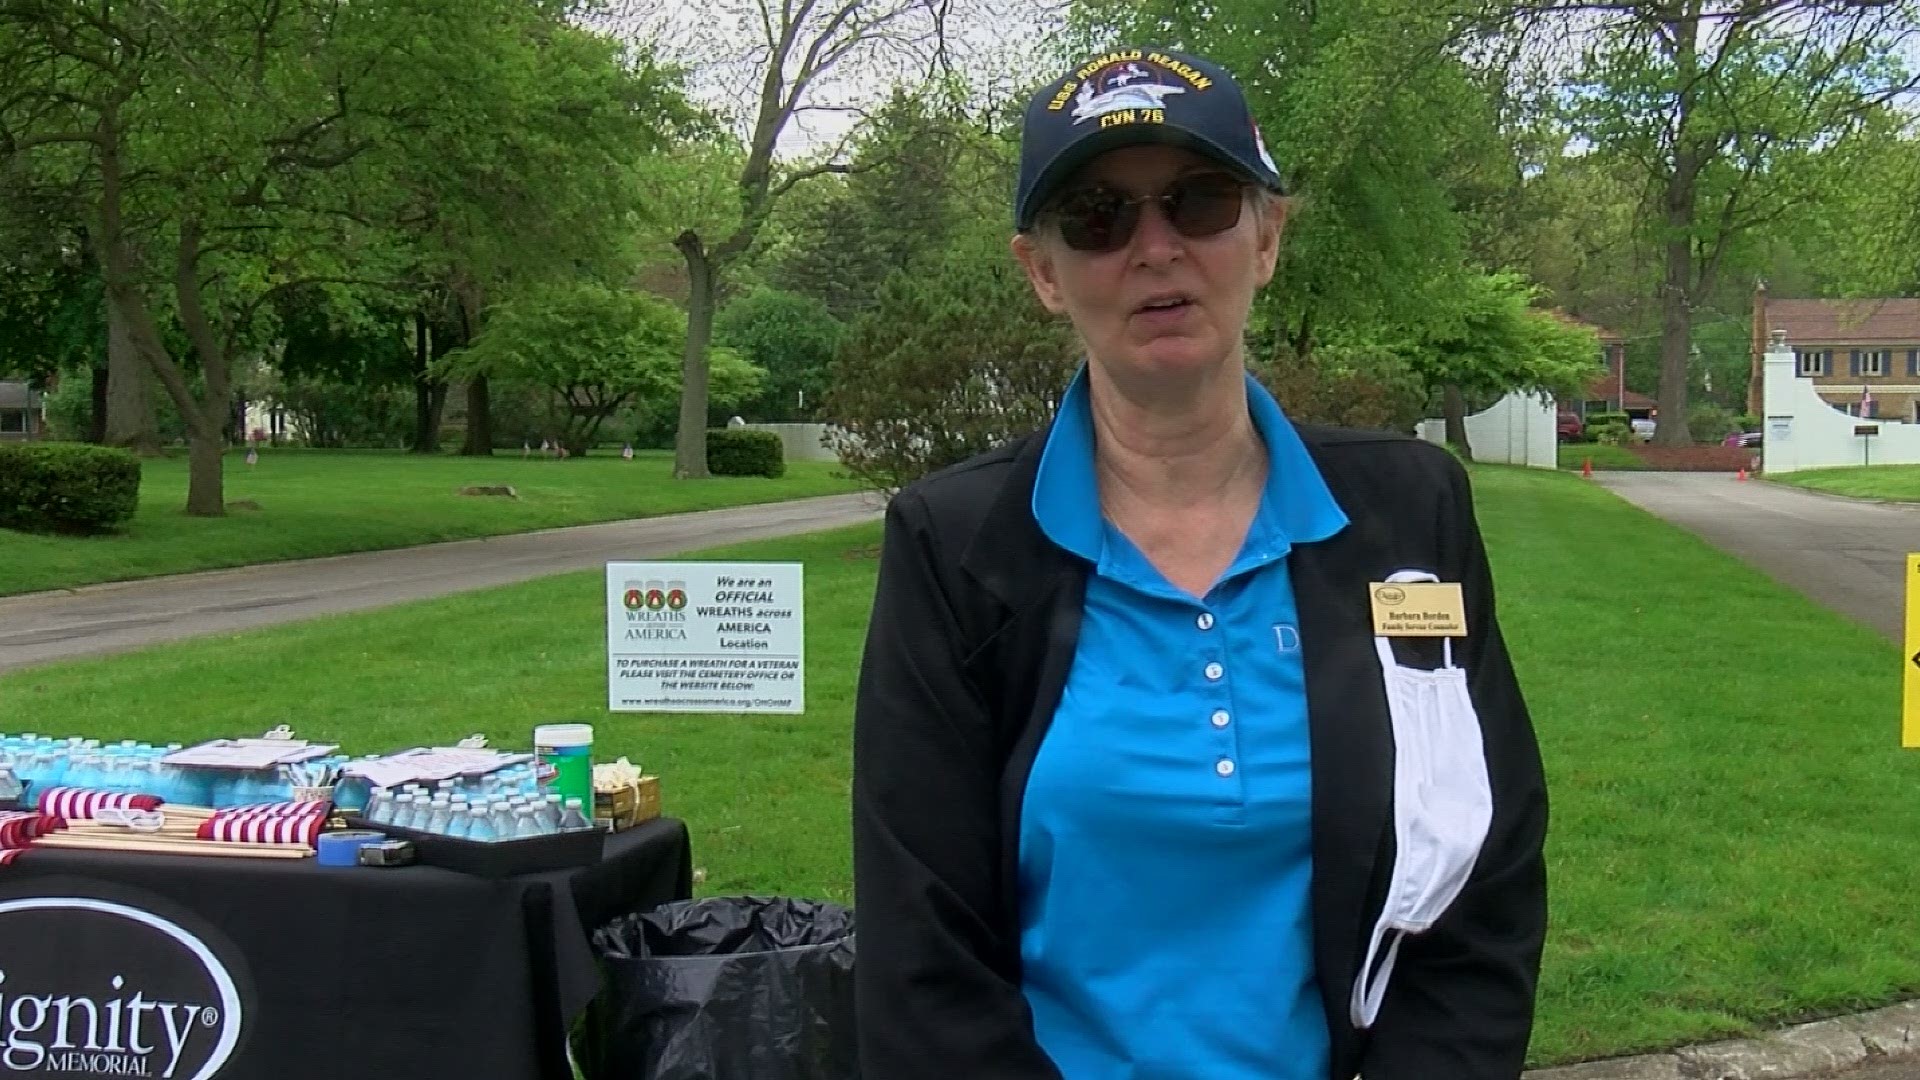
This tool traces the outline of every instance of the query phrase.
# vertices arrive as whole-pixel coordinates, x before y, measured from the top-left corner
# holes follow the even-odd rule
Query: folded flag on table
[[[132,794],[101,791],[87,788],[58,787],[49,789],[41,795],[38,804],[39,813],[47,817],[68,820],[91,820],[97,811],[104,808],[155,810],[163,804],[161,798],[148,794]]]
[[[218,810],[199,827],[198,839],[253,843],[300,843],[314,847],[332,809],[329,801],[259,804]]]

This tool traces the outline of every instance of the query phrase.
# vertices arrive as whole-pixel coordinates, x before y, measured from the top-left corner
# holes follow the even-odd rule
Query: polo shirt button
[[[1216,766],[1216,773],[1223,778],[1232,776],[1235,770],[1235,763],[1230,759],[1221,759]]]
[[[1196,617],[1196,624],[1198,628],[1203,631],[1211,629],[1215,622],[1214,617],[1211,613],[1204,612]]]
[[[1214,727],[1219,728],[1223,728],[1227,726],[1230,721],[1230,715],[1225,709],[1214,711],[1211,716],[1211,722]]]
[[[1211,662],[1206,666],[1204,670],[1206,678],[1210,680],[1219,680],[1224,675],[1224,668],[1219,662]]]

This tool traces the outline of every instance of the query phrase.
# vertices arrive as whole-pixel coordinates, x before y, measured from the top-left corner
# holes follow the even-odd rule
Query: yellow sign
[[[1373,582],[1369,586],[1375,635],[1390,637],[1462,637],[1466,635],[1463,594],[1459,583],[1413,582],[1391,583]]]
[[[1909,553],[1907,560],[1905,603],[1905,646],[1902,651],[1903,683],[1902,746],[1908,748],[1920,747],[1920,554]]]

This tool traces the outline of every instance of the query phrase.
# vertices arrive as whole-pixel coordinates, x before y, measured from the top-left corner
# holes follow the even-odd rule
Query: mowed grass
[[[0,595],[255,563],[338,554],[579,524],[857,491],[837,463],[792,461],[783,478],[717,477],[699,481],[673,480],[670,452],[644,452],[628,463],[616,453],[562,461],[507,452],[490,458],[352,451],[263,450],[258,466],[247,466],[241,452],[226,455],[225,500],[256,502],[260,510],[235,510],[222,518],[192,518],[184,514],[188,478],[185,454],[144,462],[139,509],[127,528],[117,535],[79,538],[38,535],[0,529]],[[510,484],[518,498],[461,496],[460,487]]]
[[[582,572],[359,615],[332,617],[243,634],[201,638],[126,655],[0,674],[0,729],[181,742],[260,732],[285,722],[303,737],[335,742],[355,755],[441,743],[480,731],[497,746],[527,747],[537,723],[579,721],[594,724],[598,760],[624,755],[661,778],[669,813],[688,820],[708,891],[769,889],[850,901],[846,812],[850,758],[847,734],[860,642],[872,596],[878,525],[700,553],[699,557],[799,561],[805,564],[805,715],[699,716],[607,712],[604,573]]]
[[[1772,480],[1824,492],[1852,497],[1902,501],[1920,501],[1920,465],[1882,465],[1806,470],[1772,476]]]
[[[1551,926],[1532,1061],[1540,1065],[1670,1046],[1886,1002],[1920,988],[1911,867],[1920,859],[1920,760],[1898,748],[1898,653],[1892,646],[1573,476],[1517,469],[1478,468],[1475,487],[1500,589],[1500,612],[1542,739],[1553,796]],[[807,713],[797,717],[694,717],[606,713],[601,575],[576,574],[426,603],[0,676],[0,717],[47,732],[182,740],[263,730],[279,722],[358,751],[384,750],[483,731],[500,743],[523,746],[536,722],[578,718],[596,723],[600,755],[627,754],[662,776],[668,812],[690,822],[705,895],[757,892],[851,900],[847,806],[851,697],[873,584],[876,525],[705,553],[701,557],[804,561],[807,575]]]
[[[1561,469],[1580,471],[1588,460],[1596,470],[1642,470],[1646,468],[1644,461],[1625,447],[1598,443],[1560,443],[1558,447],[1558,464]]]

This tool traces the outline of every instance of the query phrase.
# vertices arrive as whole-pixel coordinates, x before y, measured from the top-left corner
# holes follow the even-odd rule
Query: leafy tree
[[[1530,306],[1538,296],[1537,289],[1513,273],[1497,273],[1461,279],[1462,293],[1444,309],[1451,315],[1447,323],[1429,328],[1411,351],[1414,366],[1429,386],[1444,392],[1448,442],[1472,458],[1464,422],[1466,397],[1494,397],[1515,390],[1568,396],[1597,372],[1601,346],[1594,332]]]
[[[540,385],[554,394],[553,435],[572,454],[585,454],[595,443],[600,426],[616,413],[638,402],[671,399],[678,388],[677,367],[686,332],[685,317],[668,302],[644,293],[579,282],[569,286],[541,286],[496,306],[472,345],[453,352],[442,366],[443,372],[460,377],[476,369]],[[718,351],[716,368],[734,393],[752,393],[760,374],[730,352]]]
[[[83,217],[103,275],[107,300],[187,421],[190,449],[189,514],[224,514],[221,467],[235,357],[264,344],[260,308],[290,279],[305,275],[353,213],[334,174],[365,162],[370,147],[431,107],[431,71],[454,64],[466,27],[487,21],[425,0],[399,0],[374,6],[297,2],[253,8],[164,2],[96,7],[39,3],[0,5],[0,148],[17,169],[23,154],[37,194]],[[161,335],[168,315],[176,315],[198,363],[200,391]]]
[[[1300,421],[1366,429],[1411,432],[1423,417],[1429,391],[1406,357],[1383,348],[1325,345],[1305,357],[1294,355],[1288,346],[1279,343],[1268,354],[1251,360],[1250,371],[1274,396],[1290,418]]]
[[[1601,12],[1570,83],[1541,88],[1573,132],[1611,159],[1630,163],[1648,183],[1652,207],[1642,239],[1660,255],[1662,271],[1654,296],[1661,309],[1658,444],[1683,446],[1691,440],[1687,421],[1693,312],[1710,297],[1728,264],[1756,232],[1830,196],[1816,158],[1846,159],[1861,139],[1874,133],[1885,106],[1917,85],[1900,54],[1920,12],[1911,2],[1835,3],[1824,0],[1647,0],[1635,3],[1550,5],[1544,31],[1561,36],[1578,27],[1563,12],[1590,9]]]
[[[1198,6],[1173,0],[1097,0],[1080,6],[1079,29],[1091,43],[1180,47],[1210,57],[1236,74],[1295,202],[1274,283],[1262,296],[1255,325],[1281,338],[1294,356],[1308,356],[1321,342],[1419,334],[1424,326],[1450,318],[1444,307],[1460,290],[1456,280],[1475,273],[1468,260],[1467,229],[1451,190],[1468,146],[1484,151],[1491,81],[1466,62],[1463,43],[1482,17],[1481,5],[1410,0],[1353,0],[1339,4],[1234,0]]]
[[[849,174],[811,185],[784,225],[784,232],[762,257],[767,280],[779,288],[822,300],[834,316],[848,321],[871,305],[885,278],[924,254],[944,247],[954,236],[984,220],[1007,220],[1007,199],[1015,179],[1017,147],[1008,135],[990,130],[988,118],[969,106],[959,87],[943,82],[912,94],[900,89],[879,109],[853,150]]]
[[[830,363],[845,334],[846,326],[832,315],[824,302],[794,293],[762,288],[735,300],[720,312],[715,324],[715,342],[736,350],[749,362],[767,373],[763,392],[744,407],[758,420],[795,420],[808,418],[816,411],[827,387]]]
[[[940,0],[799,0],[777,6],[759,1],[709,5],[696,32],[696,49],[712,62],[727,50],[710,35],[744,30],[753,40],[746,58],[730,57],[741,85],[750,87],[743,149],[715,140],[698,140],[663,178],[669,205],[684,206],[687,224],[671,240],[685,263],[690,292],[674,472],[677,477],[706,477],[705,437],[710,395],[709,349],[714,319],[729,271],[748,253],[774,206],[794,186],[816,176],[850,171],[834,150],[820,160],[794,165],[778,161],[774,151],[795,116],[805,110],[826,107],[820,87],[831,86],[836,76],[889,57],[925,58],[939,39],[941,22],[952,5]]]
[[[1042,426],[1050,416],[1075,367],[1077,349],[1070,328],[1040,307],[1021,268],[1007,251],[1003,233],[983,227],[946,250],[931,254],[886,279],[872,308],[853,323],[836,358],[823,416],[837,428],[833,443],[850,472],[878,490],[893,492],[922,475]]]

